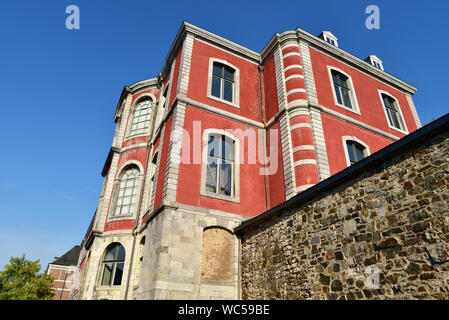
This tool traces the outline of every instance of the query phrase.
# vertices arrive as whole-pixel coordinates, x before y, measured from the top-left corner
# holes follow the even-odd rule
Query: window
[[[234,70],[228,66],[222,64],[214,61],[213,66],[212,82],[211,95],[224,100],[231,102],[233,102],[234,90]]]
[[[134,208],[136,203],[138,183],[139,181],[139,169],[135,166],[130,166],[124,173],[116,190],[116,200],[113,215],[113,217],[122,216],[132,215],[134,212]]]
[[[346,146],[350,165],[352,165],[360,161],[367,156],[367,152],[365,147],[359,143],[358,143],[354,141],[346,141]]]
[[[326,38],[326,41],[331,44],[334,45],[335,45],[335,41],[334,40],[330,38]]]
[[[167,85],[163,93],[158,105],[158,109],[157,111],[155,125],[155,129],[157,129],[165,113],[165,108],[168,102],[167,103],[167,98],[169,89],[169,85]]]
[[[235,151],[234,145],[234,141],[228,137],[218,134],[210,134],[208,139],[206,179],[206,183],[205,187],[206,192],[219,195],[228,196],[234,196],[234,155]]]
[[[384,93],[381,93],[381,96],[388,122],[390,127],[403,131],[407,131],[406,130],[402,117],[399,106],[396,99]]]
[[[148,128],[150,123],[151,113],[151,109],[153,105],[153,99],[146,99],[141,101],[137,104],[134,112],[131,126],[129,134],[132,135],[144,134]]]
[[[123,273],[125,257],[125,250],[123,246],[118,243],[114,243],[109,246],[106,251],[103,261],[103,270],[101,282],[101,285],[109,286],[116,285],[120,285],[121,283]]]
[[[319,39],[320,38],[332,45],[338,47],[338,40],[336,36],[329,31],[324,31],[319,35]]]
[[[378,57],[374,55],[371,55],[367,57],[365,61],[369,63],[373,66],[381,70],[384,70],[383,66],[383,62]]]
[[[335,94],[336,103],[341,106],[351,109],[355,109],[353,101],[352,93],[351,84],[348,77],[340,72],[335,70],[331,70],[334,94]]]
[[[207,97],[235,107],[239,108],[239,84],[240,74],[239,69],[226,61],[213,58],[209,58],[209,65],[208,82],[207,93]]]

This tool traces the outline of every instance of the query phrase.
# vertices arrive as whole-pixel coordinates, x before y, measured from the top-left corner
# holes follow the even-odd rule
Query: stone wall
[[[342,174],[343,179],[303,200],[287,205],[243,226],[237,231],[241,238],[241,283],[243,299],[449,299],[449,132],[446,122],[445,129],[430,135],[419,133],[421,140],[413,140],[399,151],[393,152],[370,163],[361,173]]]
[[[156,215],[149,223],[146,229],[146,238],[141,269],[139,288],[134,293],[134,297],[139,300],[168,299],[206,300],[215,299],[238,299],[238,238],[229,232],[239,225],[244,218],[238,215],[204,209],[178,204],[174,207],[167,206]],[[227,257],[226,271],[218,278],[215,269],[204,261],[204,255],[215,261],[220,261],[222,253]],[[206,235],[210,232],[221,237],[212,241]],[[224,234],[220,234],[217,230],[223,231]]]

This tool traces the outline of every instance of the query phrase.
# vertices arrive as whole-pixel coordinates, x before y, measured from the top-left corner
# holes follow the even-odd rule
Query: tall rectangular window
[[[216,134],[209,135],[208,145],[206,177],[206,186],[205,190],[208,192],[214,193],[218,195],[233,196],[234,188],[234,144],[233,140],[223,135]]]
[[[213,62],[212,75],[211,95],[216,97],[230,102],[234,102],[234,84],[235,80],[234,78],[235,70],[227,66],[217,62]]]
[[[333,83],[337,101],[338,103],[339,104],[351,109],[353,108],[351,100],[351,90],[348,79],[346,76],[334,70],[332,70],[332,75]]]
[[[382,98],[384,106],[388,121],[390,126],[404,131],[404,127],[401,115],[400,115],[397,103],[395,99],[385,94],[382,94]]]

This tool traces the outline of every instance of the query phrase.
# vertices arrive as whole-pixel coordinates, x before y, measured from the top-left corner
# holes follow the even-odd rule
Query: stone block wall
[[[354,177],[350,177],[318,194],[272,213],[246,226],[239,231],[241,239],[241,287],[243,299],[449,299],[449,133],[447,128],[398,153],[393,153]]]

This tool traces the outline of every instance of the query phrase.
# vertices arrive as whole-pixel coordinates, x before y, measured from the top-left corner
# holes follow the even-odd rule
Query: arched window
[[[212,133],[208,135],[207,156],[206,180],[205,191],[209,193],[232,197],[234,194],[234,183],[235,151],[234,140],[224,135],[216,133]]]
[[[117,243],[113,243],[107,247],[103,260],[103,269],[101,281],[101,285],[108,286],[116,285],[120,285],[121,283],[123,273],[125,257],[125,249],[121,244]]]
[[[130,130],[129,135],[133,135],[144,134],[148,128],[150,123],[151,115],[151,110],[153,105],[153,101],[150,97],[137,103],[133,114],[131,126]]]
[[[122,175],[120,182],[115,191],[115,204],[113,213],[112,217],[122,216],[133,215],[137,197],[137,191],[139,179],[139,170],[137,166],[134,165],[127,168]]]
[[[352,165],[360,161],[367,156],[367,152],[365,147],[359,143],[354,141],[350,140],[346,141],[346,146],[348,154],[350,165]]]
[[[403,119],[401,113],[399,105],[396,99],[386,93],[380,92],[381,97],[384,108],[385,113],[390,127],[394,128],[399,130],[406,131],[406,130]]]

